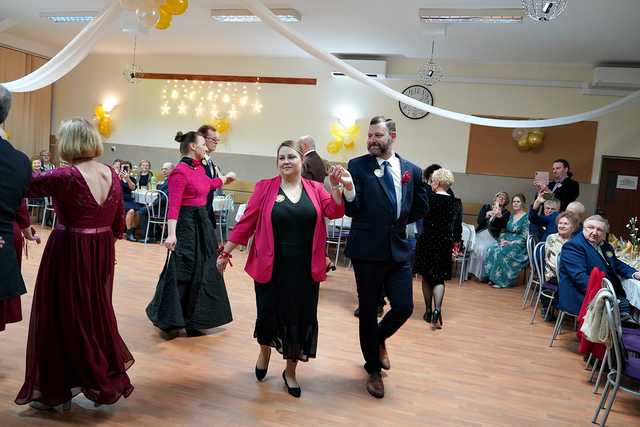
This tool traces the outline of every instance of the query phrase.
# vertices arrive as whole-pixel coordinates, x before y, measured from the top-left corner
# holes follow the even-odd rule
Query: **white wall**
[[[262,95],[263,111],[260,115],[244,114],[232,124],[233,128],[224,143],[218,147],[221,152],[273,156],[276,145],[283,140],[305,134],[315,135],[322,156],[334,160],[342,160],[365,152],[366,125],[371,116],[380,114],[394,117],[398,123],[399,143],[397,150],[407,158],[423,166],[433,162],[441,163],[456,172],[465,172],[468,141],[468,125],[433,116],[415,121],[404,118],[399,111],[397,103],[350,79],[334,79],[325,65],[313,59],[291,59],[236,57],[194,57],[164,56],[139,57],[137,62],[147,72],[312,77],[318,78],[318,86],[263,85]],[[92,55],[70,74],[55,85],[53,117],[55,129],[61,119],[73,116],[92,117],[94,107],[107,95],[115,95],[121,102],[113,114],[116,128],[109,142],[117,144],[136,144],[145,146],[174,147],[173,137],[176,131],[195,129],[202,121],[196,118],[160,115],[162,81],[145,80],[131,86],[121,75],[130,62],[130,56]],[[619,98],[580,95],[577,89],[543,88],[439,83],[432,88],[436,105],[451,110],[474,114],[548,118],[586,111],[609,103]],[[640,102],[600,119],[592,179],[593,184],[598,182],[601,155],[640,156]],[[536,64],[505,65],[469,64],[445,64],[445,71],[453,75],[510,79],[590,80],[591,66],[552,66]],[[326,153],[325,146],[330,139],[329,126],[335,119],[336,110],[343,105],[356,110],[363,130],[354,152],[331,156]],[[421,63],[415,61],[397,60],[389,63],[389,72],[399,74],[414,74]],[[386,81],[391,87],[400,90],[413,83],[409,81]]]

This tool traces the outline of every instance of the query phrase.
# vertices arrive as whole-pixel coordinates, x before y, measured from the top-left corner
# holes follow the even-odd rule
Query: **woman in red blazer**
[[[349,174],[342,166],[331,170],[330,179],[332,187],[330,195],[320,183],[305,179],[301,176],[303,157],[299,144],[293,141],[285,141],[278,147],[277,158],[278,176],[258,182],[241,219],[235,226],[217,261],[219,270],[223,272],[231,257],[231,252],[239,245],[247,245],[249,238],[254,235],[245,270],[255,281],[257,316],[254,335],[260,345],[260,353],[255,369],[256,378],[261,381],[266,375],[272,347],[282,354],[288,363],[282,375],[289,394],[299,398],[301,390],[296,380],[295,372],[298,361],[307,361],[316,355],[318,332],[317,311],[319,283],[326,278],[325,252],[326,238],[325,218],[335,219],[344,216],[343,191],[353,191],[353,184]]]

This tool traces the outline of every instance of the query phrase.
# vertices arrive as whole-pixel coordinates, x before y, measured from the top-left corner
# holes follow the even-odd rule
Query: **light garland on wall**
[[[248,113],[258,114],[262,112],[263,106],[260,96],[262,88],[260,84],[254,83],[244,83],[222,82],[191,80],[167,80],[161,90],[160,115],[165,116],[171,115],[186,116],[208,119],[212,121],[218,119],[236,120],[242,113]]]

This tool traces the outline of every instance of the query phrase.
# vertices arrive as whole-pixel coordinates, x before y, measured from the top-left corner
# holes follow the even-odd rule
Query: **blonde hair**
[[[553,199],[546,200],[544,203],[544,206],[549,208],[559,210],[561,206],[561,201],[555,198],[551,198]]]
[[[86,158],[94,158],[103,155],[103,146],[101,138],[97,130],[92,123],[83,118],[73,118],[62,122],[57,134],[58,144],[58,150],[60,157],[68,162],[73,163],[75,159]]]
[[[432,182],[436,182],[441,185],[443,184],[449,187],[453,185],[455,181],[453,173],[449,169],[440,168],[433,172],[431,176]]]

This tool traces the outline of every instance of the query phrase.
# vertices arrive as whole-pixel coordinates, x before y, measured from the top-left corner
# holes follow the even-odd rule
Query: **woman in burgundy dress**
[[[34,176],[28,192],[29,197],[54,197],[58,221],[47,242],[39,269],[34,293],[27,347],[25,382],[16,399],[17,404],[29,404],[38,409],[48,409],[62,404],[68,410],[72,398],[80,392],[97,404],[113,404],[122,396],[128,397],[133,389],[126,371],[135,361],[119,334],[112,303],[112,296],[115,258],[115,239],[122,237],[124,222],[122,197],[118,175],[111,168],[93,160],[103,153],[102,141],[94,126],[85,119],[72,119],[62,123],[58,136],[60,156],[70,163],[70,167],[59,168]]]
[[[217,238],[205,207],[208,193],[234,180],[233,172],[218,178],[208,178],[202,165],[207,151],[203,135],[192,131],[186,133],[178,132],[175,140],[180,143],[180,151],[183,157],[168,178],[169,192],[168,213],[168,235],[164,245],[174,253],[168,258],[164,269],[160,276],[153,299],[146,309],[147,315],[154,325],[166,332],[173,332],[185,328],[188,336],[192,337],[205,335],[202,330],[221,326],[232,321],[231,310],[223,278],[216,268],[217,246]]]

